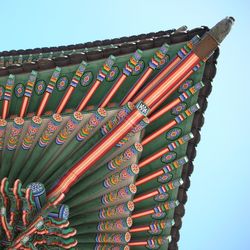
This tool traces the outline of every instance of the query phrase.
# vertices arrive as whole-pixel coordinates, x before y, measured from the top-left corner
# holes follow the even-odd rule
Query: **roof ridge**
[[[104,59],[111,55],[118,56],[130,53],[132,53],[137,49],[145,50],[160,47],[164,42],[169,44],[185,42],[191,40],[196,34],[201,36],[209,29],[205,26],[202,27],[182,32],[173,32],[173,30],[166,31],[152,32],[147,34],[143,34],[136,36],[124,37],[117,39],[106,40],[100,41],[99,40],[89,43],[74,45],[77,50],[79,46],[80,48],[82,45],[84,49],[87,46],[91,47],[91,44],[96,46],[99,43],[102,43],[104,47],[105,41],[120,41],[114,44],[119,45],[112,48],[106,48],[102,49],[99,47],[95,47],[98,49],[96,50],[83,53],[82,52],[64,56],[60,56],[53,58],[42,58],[38,60],[31,62],[26,62],[22,64],[12,64],[6,67],[0,67],[0,76],[6,76],[10,74],[19,74],[31,72],[33,70],[43,70],[55,68],[57,66],[61,67],[70,65],[79,64],[82,60],[89,61],[99,60]],[[53,52],[54,48],[58,49],[65,46],[58,46],[60,47],[43,48],[39,49],[27,50],[18,50],[6,51],[0,52],[0,56],[12,56],[25,55],[21,53],[29,51],[27,54],[31,54],[30,52],[34,52],[34,54],[45,53]],[[138,39],[132,42],[128,40],[135,37]],[[73,50],[70,44],[69,47]]]

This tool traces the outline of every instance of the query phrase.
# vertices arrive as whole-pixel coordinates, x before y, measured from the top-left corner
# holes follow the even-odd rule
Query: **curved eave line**
[[[217,59],[219,55],[219,49],[217,49],[213,55],[209,59],[206,63],[202,80],[205,85],[203,89],[199,93],[198,102],[200,106],[200,110],[194,115],[194,117],[191,130],[194,135],[194,137],[188,144],[187,150],[187,154],[189,162],[183,166],[182,177],[184,184],[180,187],[178,192],[177,199],[180,203],[178,207],[175,209],[174,216],[175,224],[171,230],[172,241],[169,245],[168,250],[178,250],[178,246],[177,244],[180,238],[180,234],[179,231],[181,227],[182,223],[182,218],[185,212],[185,208],[184,206],[187,201],[187,192],[190,186],[190,177],[193,171],[193,162],[195,158],[196,154],[196,147],[200,140],[200,131],[204,123],[204,117],[203,115],[207,107],[207,98],[210,94],[212,90],[212,85],[211,83],[216,73],[216,67]]]
[[[164,42],[170,45],[188,41],[192,39],[196,35],[202,36],[208,29],[206,26],[183,32],[173,32],[176,30],[163,31],[135,36],[99,41],[95,41],[92,43],[88,43],[76,45],[62,46],[57,47],[23,50],[13,50],[0,52],[0,56],[15,56],[27,54],[32,54],[47,53],[56,51],[67,50],[67,48],[74,49],[93,48],[97,46],[96,50],[83,53],[79,53],[66,56],[60,56],[52,59],[42,58],[34,62],[19,64],[13,64],[7,67],[0,68],[0,76],[6,76],[10,74],[21,74],[37,70],[37,71],[55,68],[56,66],[61,67],[81,63],[83,59],[88,62],[96,60],[106,59],[110,55],[118,56],[135,52],[138,49],[144,50],[161,47]],[[119,45],[113,48],[100,49],[101,46],[105,46],[114,44]]]

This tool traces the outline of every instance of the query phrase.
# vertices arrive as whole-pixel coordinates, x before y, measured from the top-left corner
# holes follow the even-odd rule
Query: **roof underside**
[[[0,111],[3,107],[7,83],[11,73],[14,83],[8,113],[6,131],[1,134],[2,138],[1,151],[2,149],[0,179],[7,176],[11,186],[18,177],[25,187],[31,182],[42,182],[45,186],[46,190],[50,190],[60,178],[86,154],[90,148],[103,138],[103,130],[108,127],[108,121],[121,111],[121,102],[148,67],[153,56],[165,42],[169,45],[169,49],[157,68],[151,74],[139,92],[165,68],[183,46],[196,35],[202,36],[209,28],[204,27],[184,32],[172,30],[82,44],[30,50],[0,52]],[[69,224],[77,230],[76,237],[79,249],[108,249],[112,246],[119,246],[121,250],[131,243],[147,241],[146,245],[131,245],[131,249],[178,249],[179,232],[184,214],[184,206],[187,200],[187,191],[190,185],[190,176],[193,170],[193,163],[196,153],[196,146],[200,139],[200,130],[204,122],[203,114],[207,107],[207,98],[212,88],[211,84],[216,72],[216,61],[219,54],[218,48],[214,54],[171,95],[153,114],[170,104],[184,94],[189,92],[189,96],[141,130],[137,131],[126,138],[83,176],[77,184],[72,187],[63,202],[70,207]],[[143,50],[142,55],[135,67],[105,108],[107,113],[93,129],[84,142],[76,139],[82,129],[87,127],[91,115],[96,114],[101,103],[120,77],[126,64],[137,49]],[[62,122],[44,147],[39,146],[40,139],[71,85],[72,80],[83,59],[88,63],[71,97],[62,111]],[[100,70],[110,55],[114,55],[116,59],[111,69],[90,100],[82,113],[83,115],[72,130],[65,131],[68,121],[74,119],[73,114],[82,100],[92,87]],[[43,99],[56,67],[60,67],[60,74],[56,80],[55,87],[47,103],[42,116],[43,121],[32,140],[30,147],[26,150],[22,147],[27,130]],[[19,116],[27,88],[27,82],[31,74],[35,74],[31,95],[18,140],[11,151],[8,146],[13,132],[13,119]],[[99,214],[109,207],[115,207],[135,200],[135,209],[127,213],[123,212],[112,218],[106,215],[102,219]],[[184,120],[171,127],[147,143],[143,141],[187,110]],[[138,174],[136,168],[131,170],[131,164],[140,164],[160,150],[170,148],[167,152],[142,167]],[[163,174],[139,185],[138,181],[161,170]],[[134,214],[154,209],[154,214],[135,218]],[[132,215],[133,221],[132,229],[118,219],[128,220]],[[143,194],[150,193],[158,189],[154,196],[137,201]],[[68,134],[65,140],[60,137],[60,130]],[[120,167],[113,170],[109,165],[116,164]],[[124,152],[133,154],[127,159]],[[146,230],[139,230],[143,226],[151,228]],[[187,143],[180,143],[182,136]],[[143,151],[140,147],[138,143],[143,143]],[[131,231],[131,239],[126,233]],[[64,143],[57,143],[60,138]],[[135,184],[138,191],[133,190]],[[190,92],[190,87],[196,90]],[[127,176],[123,178],[122,173]],[[112,228],[116,228],[113,233]]]

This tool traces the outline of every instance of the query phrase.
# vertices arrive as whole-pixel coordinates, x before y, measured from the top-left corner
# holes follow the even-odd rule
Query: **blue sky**
[[[137,34],[179,27],[185,24],[190,28],[206,25],[210,27],[226,16],[231,15],[235,17],[236,22],[231,33],[221,45],[221,52],[218,61],[217,74],[213,83],[213,91],[209,99],[209,105],[205,115],[206,121],[201,133],[202,139],[198,147],[198,152],[195,161],[195,170],[191,178],[191,187],[188,193],[189,197],[181,231],[180,250],[249,250],[250,202],[248,179],[250,175],[250,165],[248,157],[250,153],[249,143],[250,137],[248,132],[250,119],[249,106],[250,81],[247,77],[250,70],[249,55],[249,49],[250,1],[241,0],[235,1],[226,0],[218,1],[211,0],[207,1],[173,1],[155,0],[97,1],[58,0],[17,1],[9,0],[0,2],[1,21],[0,26],[1,33],[0,42],[0,50],[20,49],[71,44],[89,41]]]

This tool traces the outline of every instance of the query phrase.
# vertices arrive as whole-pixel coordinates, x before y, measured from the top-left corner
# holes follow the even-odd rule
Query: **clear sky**
[[[116,0],[95,1],[75,0],[39,0],[33,1],[21,0],[1,0],[0,5],[0,50],[22,49],[39,47],[64,45],[137,34],[180,27],[185,24],[190,28],[206,25],[210,27],[227,15],[235,16],[236,22],[231,33],[222,44],[216,76],[213,83],[213,91],[209,98],[209,105],[205,115],[206,121],[201,133],[202,139],[198,147],[197,156],[195,160],[195,170],[191,178],[191,187],[188,192],[188,200],[179,245],[181,250],[250,250],[250,193],[249,177],[250,173],[250,141],[249,130],[250,115],[249,111],[250,99],[250,81],[248,75],[250,71],[249,55],[250,27],[250,1],[242,0],[235,1],[227,0],[190,1],[144,0],[128,0],[124,1]]]

